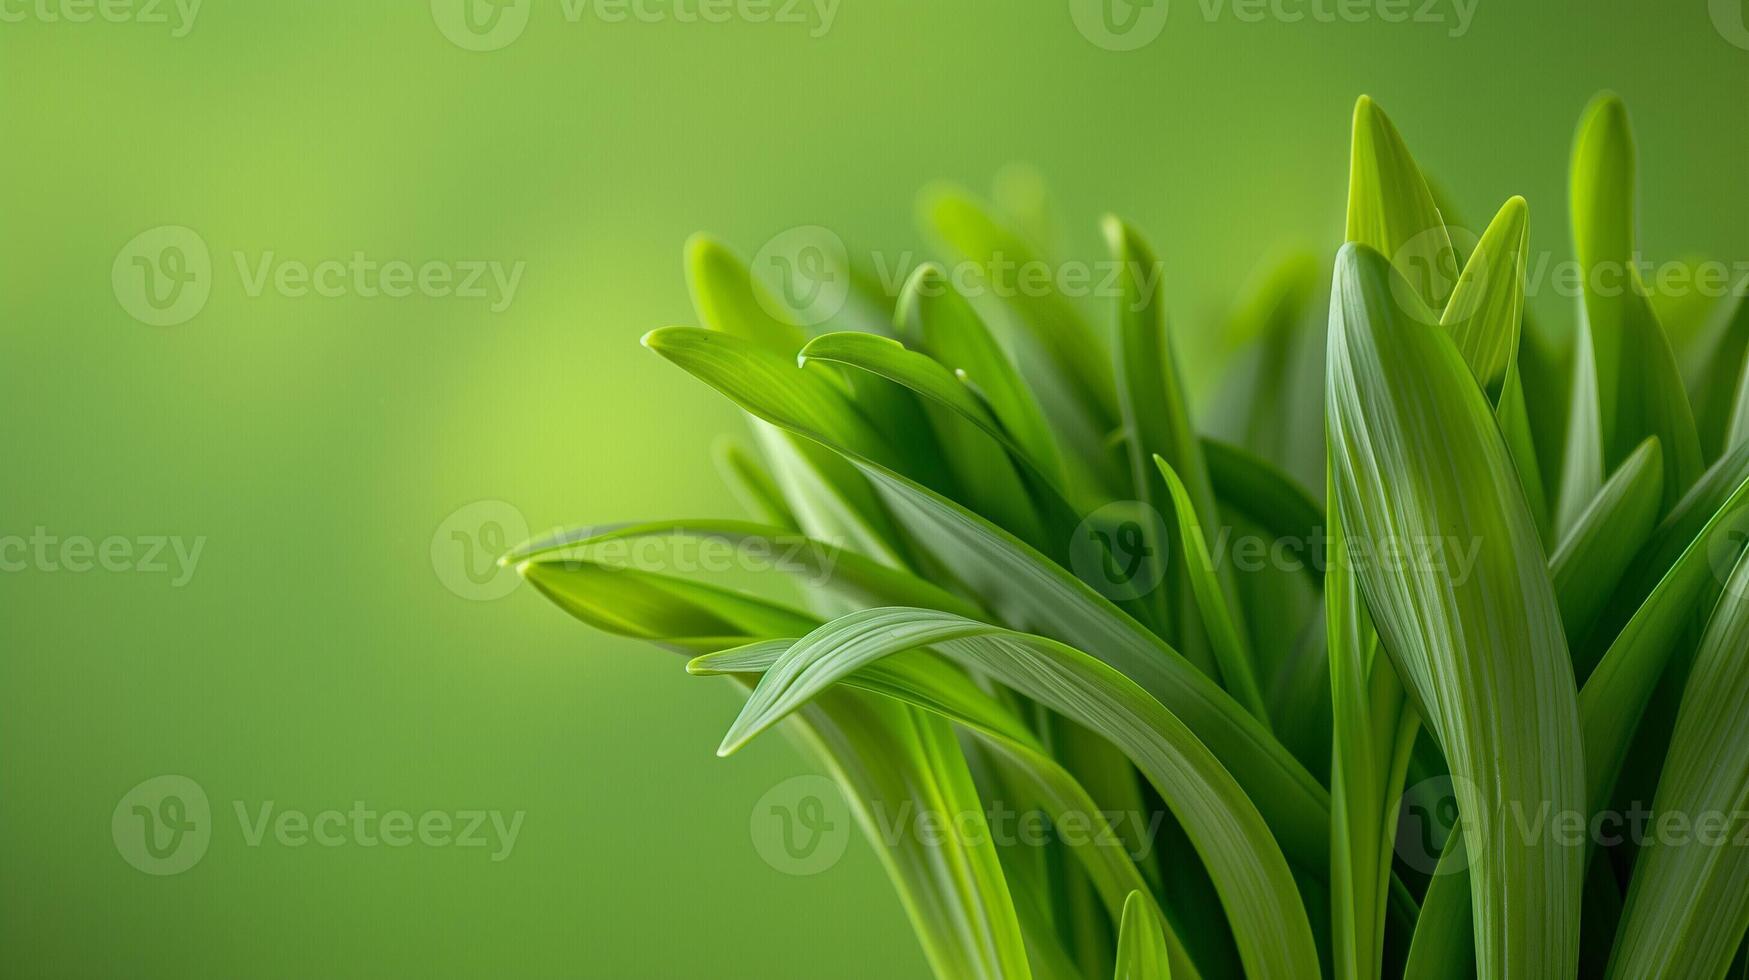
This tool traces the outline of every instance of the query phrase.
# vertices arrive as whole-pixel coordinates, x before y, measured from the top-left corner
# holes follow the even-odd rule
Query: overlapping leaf
[[[1570,975],[1576,962],[1582,853],[1544,841],[1525,841],[1503,830],[1509,807],[1581,808],[1584,799],[1576,692],[1556,602],[1512,461],[1491,412],[1449,336],[1404,307],[1406,290],[1384,257],[1364,246],[1349,245],[1338,258],[1330,342],[1329,422],[1335,497],[1349,541],[1368,547],[1355,575],[1380,637],[1451,765],[1473,866],[1478,962],[1482,976]],[[1474,567],[1419,560],[1410,566],[1378,559],[1382,548],[1453,546],[1474,548]]]

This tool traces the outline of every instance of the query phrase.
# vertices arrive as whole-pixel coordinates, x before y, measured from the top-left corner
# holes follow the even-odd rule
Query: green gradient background
[[[180,590],[158,575],[27,572],[0,576],[0,976],[406,976],[916,977],[926,967],[876,860],[860,839],[829,873],[792,879],[764,865],[748,841],[748,812],[764,790],[806,765],[778,738],[723,761],[712,752],[739,704],[730,687],[686,677],[677,658],[587,631],[524,588],[498,602],[469,602],[445,590],[428,555],[433,533],[452,510],[482,497],[510,501],[534,525],[737,513],[707,458],[713,437],[741,428],[729,405],[636,345],[646,328],[693,321],[680,270],[680,243],[702,227],[749,255],[776,231],[824,223],[859,248],[911,248],[914,190],[938,176],[982,187],[1004,162],[1030,160],[1050,178],[1073,241],[1091,249],[1097,214],[1116,209],[1150,231],[1168,263],[1171,303],[1193,350],[1263,256],[1286,244],[1328,249],[1340,235],[1350,105],[1362,91],[1379,98],[1473,222],[1514,192],[1530,198],[1535,246],[1566,256],[1565,165],[1576,114],[1597,88],[1615,87],[1633,109],[1642,149],[1643,243],[1650,257],[1748,255],[1749,53],[1720,39],[1701,0],[1601,4],[1482,0],[1466,37],[1433,25],[1205,22],[1193,0],[1176,0],[1165,35],[1137,53],[1113,54],[1086,42],[1058,2],[846,0],[825,39],[788,25],[568,24],[543,0],[521,40],[495,54],[466,53],[443,40],[424,2],[208,0],[190,37],[142,24],[0,23],[0,387],[5,399],[0,534],[207,536],[197,575]],[[311,260],[337,256],[527,262],[515,305],[496,316],[474,301],[247,298],[230,263],[233,248]],[[479,850],[244,847],[229,810],[232,799],[302,808],[493,808],[528,812],[515,852],[500,864]],[[193,226],[213,247],[218,286],[201,316],[176,328],[145,328],[120,309],[109,285],[112,259],[135,233],[164,223]],[[187,874],[154,879],[122,862],[110,840],[110,811],[130,786],[164,772],[194,777],[212,799],[219,830],[205,859]],[[1564,331],[1568,305],[1543,297],[1538,312]]]

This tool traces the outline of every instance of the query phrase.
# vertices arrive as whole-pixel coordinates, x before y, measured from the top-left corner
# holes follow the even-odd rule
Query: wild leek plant
[[[1100,303],[1079,303],[1055,282],[968,297],[948,269],[1050,262],[1037,201],[991,208],[954,189],[929,193],[921,215],[948,264],[919,267],[891,298],[850,265],[825,271],[858,287],[820,327],[717,243],[699,239],[688,250],[689,281],[703,326],[656,329],[643,342],[750,414],[762,458],[730,446],[720,462],[751,517],[592,527],[521,547],[506,559],[560,607],[596,627],[690,655],[691,674],[727,676],[749,693],[722,754],[777,726],[800,736],[832,773],[882,859],[938,977],[1722,977],[1738,963],[1749,914],[1749,575],[1743,507],[1749,488],[1749,308],[1730,296],[1709,307],[1650,289],[1635,250],[1635,155],[1624,106],[1602,96],[1580,121],[1570,172],[1577,322],[1564,346],[1525,326],[1529,206],[1511,198],[1478,236],[1461,231],[1378,106],[1362,98],[1355,112],[1346,242],[1335,257],[1326,324],[1317,316],[1318,264],[1297,258],[1270,273],[1229,324],[1233,366],[1204,427],[1195,424],[1153,252],[1134,227],[1108,218],[1110,288]],[[702,539],[789,557],[769,567],[799,574],[802,598],[787,602],[623,560],[628,539]],[[876,833],[876,817],[909,808],[956,817],[945,836]],[[1016,842],[985,825],[994,804],[1043,818],[1058,834]]]

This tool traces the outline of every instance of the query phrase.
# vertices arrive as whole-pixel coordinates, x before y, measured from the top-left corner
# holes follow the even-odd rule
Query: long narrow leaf
[[[1472,569],[1361,560],[1356,576],[1383,642],[1439,740],[1452,769],[1468,842],[1476,858],[1472,899],[1478,924],[1477,957],[1482,976],[1570,975],[1577,957],[1582,851],[1543,840],[1527,842],[1503,830],[1509,807],[1580,808],[1584,799],[1576,692],[1560,617],[1535,530],[1505,444],[1490,409],[1448,335],[1401,308],[1408,293],[1382,255],[1351,244],[1339,256],[1332,310],[1329,407],[1336,496],[1346,531],[1370,550],[1443,542],[1476,551]]]
[[[1216,883],[1249,975],[1263,977],[1297,977],[1318,955],[1291,872],[1260,814],[1224,767],[1177,717],[1117,672],[1064,644],[926,610],[890,609],[853,614],[824,627],[799,642],[764,678],[723,743],[729,752],[862,665],[901,651],[929,647],[969,668],[986,673],[1113,741],[1136,763],[1185,826]]]

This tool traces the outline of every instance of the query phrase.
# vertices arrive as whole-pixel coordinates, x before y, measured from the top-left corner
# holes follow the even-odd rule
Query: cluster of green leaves
[[[726,445],[720,463],[753,518],[588,528],[524,546],[506,559],[559,606],[596,627],[688,654],[690,673],[728,677],[748,694],[723,754],[776,726],[797,734],[835,775],[892,878],[940,977],[1723,977],[1738,958],[1749,919],[1749,848],[1736,844],[1749,792],[1749,572],[1739,520],[1749,488],[1749,308],[1729,299],[1710,310],[1649,295],[1634,269],[1634,151],[1624,106],[1605,95],[1585,112],[1572,156],[1573,246],[1585,271],[1614,267],[1629,289],[1589,274],[1567,345],[1525,325],[1529,206],[1513,197],[1479,236],[1460,231],[1379,107],[1363,98],[1355,113],[1346,243],[1336,256],[1327,323],[1317,316],[1318,262],[1298,256],[1274,268],[1232,318],[1233,366],[1208,438],[1194,424],[1151,248],[1115,217],[1104,224],[1119,293],[1099,312],[1045,289],[995,297],[959,295],[940,265],[918,268],[896,300],[865,290],[826,331],[805,331],[728,249],[699,238],[688,249],[689,280],[704,327],[657,329],[643,343],[745,409],[763,454]],[[1166,815],[1154,847],[1118,848],[1062,838],[1022,845],[971,831],[935,841],[873,833],[874,815],[908,806],[980,819],[993,801],[1055,820],[1127,812]],[[767,545],[807,539],[784,569],[808,583],[797,603],[603,558],[606,543],[656,535]],[[1051,251],[1039,197],[999,187],[997,207],[950,188],[930,192],[920,213],[927,230],[953,262],[1044,261]],[[1572,840],[1522,829],[1634,807],[1664,813],[1731,815],[1726,841]],[[1136,548],[1163,558],[1156,586],[1105,593],[1084,548],[1108,546],[1113,502],[1156,514]],[[1456,821],[1431,829],[1429,862],[1398,846],[1406,787],[1449,786]],[[1246,568],[1216,557],[1234,534],[1312,544],[1311,561]],[[1404,542],[1450,542],[1468,561],[1381,560]]]

